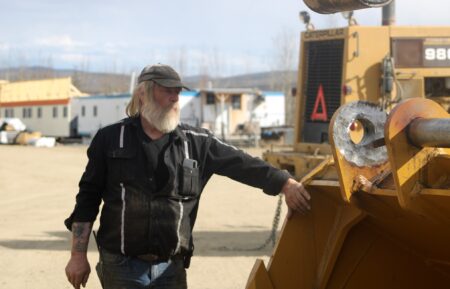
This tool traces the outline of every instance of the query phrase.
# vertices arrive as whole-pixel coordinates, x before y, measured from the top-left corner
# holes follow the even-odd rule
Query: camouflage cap
[[[168,65],[160,64],[154,65],[149,65],[144,68],[140,74],[138,78],[138,83],[151,80],[162,86],[167,87],[176,87],[183,88],[191,90],[183,84],[177,72],[173,68]]]

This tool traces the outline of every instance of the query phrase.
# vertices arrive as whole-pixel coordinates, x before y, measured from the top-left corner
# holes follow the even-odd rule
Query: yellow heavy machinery
[[[284,223],[280,237],[267,267],[258,259],[248,279],[247,289],[340,288],[344,289],[450,288],[450,148],[450,118],[447,101],[450,96],[450,28],[404,27],[389,26],[379,27],[350,26],[346,28],[303,32],[302,37],[297,98],[296,144],[291,152],[267,152],[264,157],[275,166],[289,170],[299,178],[311,194],[312,211],[305,216],[295,215]]]
[[[282,152],[267,152],[264,158],[276,166],[290,171],[299,178],[315,167],[331,154],[328,142],[328,126],[333,113],[343,104],[358,100],[368,101],[389,109],[393,105],[404,99],[412,97],[420,97],[434,99],[448,110],[450,103],[450,27],[404,27],[394,26],[366,27],[355,25],[344,28],[306,31],[302,33],[298,76],[294,146],[292,151]]]
[[[420,288],[450,288],[450,151],[446,148],[450,146],[450,115],[434,101],[422,98],[414,98],[397,105],[386,120],[386,114],[373,104],[358,102],[349,104],[337,110],[330,124],[330,139],[334,160],[325,162],[306,175],[302,180],[312,196],[312,210],[307,216],[295,216],[285,223],[281,235],[267,269],[261,260],[257,261],[249,279],[247,288],[302,288],[344,288],[348,289],[365,288],[369,289]]]

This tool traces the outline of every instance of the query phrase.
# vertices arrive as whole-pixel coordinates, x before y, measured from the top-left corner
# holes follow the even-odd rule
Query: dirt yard
[[[87,160],[84,146],[59,146],[51,149],[16,146],[0,146],[0,289],[26,289],[72,288],[65,278],[64,268],[70,254],[70,234],[63,225],[63,221],[72,210],[78,182]],[[222,177],[214,176],[204,190],[194,234],[196,249],[188,274],[188,283],[190,289],[223,289],[244,288],[248,277],[256,258],[262,258],[267,262],[271,253],[271,247],[258,251],[246,250],[259,246],[269,235],[278,198],[264,195],[260,190],[243,185]],[[94,268],[98,259],[96,247],[91,238],[89,257],[91,267]],[[86,288],[101,289],[97,276],[92,272]],[[249,152],[258,156],[261,151],[254,150]],[[283,204],[282,217],[283,221],[286,210]]]

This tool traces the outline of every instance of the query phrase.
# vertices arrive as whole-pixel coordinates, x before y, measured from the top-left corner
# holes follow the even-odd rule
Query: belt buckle
[[[158,260],[160,258],[156,255],[152,254],[146,254],[142,255],[137,255],[136,257],[141,260],[149,262],[153,262]]]

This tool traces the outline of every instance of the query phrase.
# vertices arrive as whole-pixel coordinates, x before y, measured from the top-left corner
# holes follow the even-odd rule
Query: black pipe
[[[384,26],[395,25],[396,21],[396,17],[395,0],[394,0],[387,5],[382,7],[382,25]]]
[[[409,124],[407,132],[408,137],[410,142],[414,145],[418,147],[433,147],[450,148],[450,118],[424,119],[419,119],[414,120]]]

